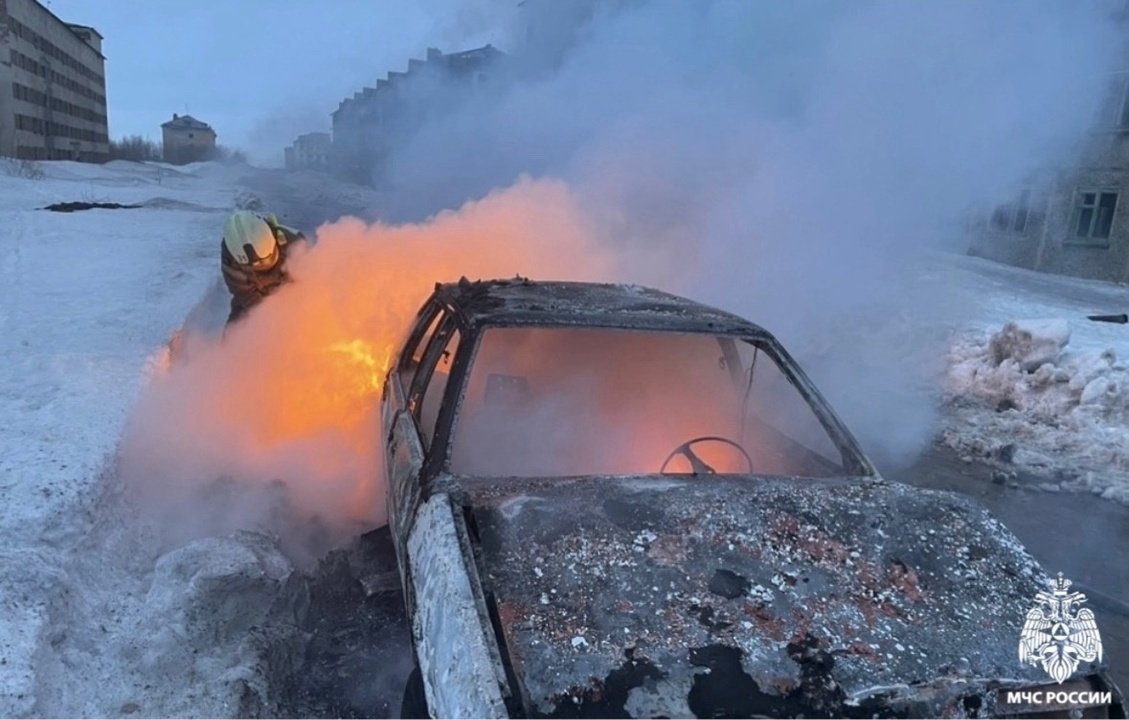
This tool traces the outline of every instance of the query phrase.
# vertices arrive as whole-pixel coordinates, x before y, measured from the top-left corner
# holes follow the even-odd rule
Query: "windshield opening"
[[[739,473],[825,477],[845,475],[843,457],[807,400],[765,349],[738,339],[700,334],[582,328],[490,328],[482,334],[451,435],[449,469],[455,474],[490,477],[542,477],[702,472]]]

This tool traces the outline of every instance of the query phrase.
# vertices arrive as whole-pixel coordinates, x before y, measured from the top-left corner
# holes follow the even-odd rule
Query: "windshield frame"
[[[815,482],[851,477],[881,478],[876,469],[862,451],[857,441],[793,358],[770,333],[752,333],[712,327],[698,328],[680,327],[676,328],[641,326],[593,322],[570,322],[548,323],[542,319],[535,322],[506,321],[498,322],[459,323],[464,334],[452,364],[451,378],[445,390],[430,449],[425,460],[424,475],[432,478],[441,473],[450,477],[498,480],[497,476],[458,475],[450,471],[453,432],[457,425],[473,367],[486,332],[498,328],[523,328],[553,330],[584,329],[671,335],[693,335],[748,343],[769,355],[792,386],[797,390],[842,456],[843,475],[803,478]],[[564,475],[542,478],[513,476],[524,479],[564,480],[570,477],[585,477]],[[664,476],[657,472],[627,475],[607,475],[607,477],[637,477],[641,475]],[[723,475],[770,477],[763,473]],[[683,474],[669,473],[668,477],[679,477]]]

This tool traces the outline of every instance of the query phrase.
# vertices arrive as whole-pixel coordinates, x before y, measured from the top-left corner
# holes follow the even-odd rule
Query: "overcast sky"
[[[208,0],[195,3],[178,0],[40,0],[64,21],[94,26],[104,37],[110,137],[139,134],[159,141],[161,124],[175,113],[189,113],[216,129],[219,143],[250,150],[255,158],[281,160],[282,148],[300,132],[330,130],[330,115],[340,100],[392,70],[405,70],[409,57],[422,57],[429,44],[449,53],[497,40],[497,13],[510,12],[517,1],[493,0],[457,3],[453,0]]]

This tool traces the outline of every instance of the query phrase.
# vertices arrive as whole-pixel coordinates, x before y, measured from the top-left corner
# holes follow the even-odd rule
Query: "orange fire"
[[[523,179],[511,188],[413,226],[370,225],[350,217],[318,229],[316,245],[295,252],[289,264],[293,280],[226,333],[223,343],[210,344],[150,383],[140,399],[122,445],[122,473],[141,495],[173,503],[220,477],[267,484],[280,479],[292,489],[293,499],[304,512],[325,518],[380,523],[384,521],[379,400],[383,378],[408,327],[436,281],[520,275],[546,279],[611,279],[614,259],[593,244],[592,234],[567,187],[561,182]]]

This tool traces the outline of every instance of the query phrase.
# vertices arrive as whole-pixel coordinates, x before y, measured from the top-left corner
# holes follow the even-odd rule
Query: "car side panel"
[[[412,587],[417,600],[412,619],[412,629],[420,669],[430,712],[435,717],[452,717],[500,718],[507,716],[499,678],[486,633],[493,630],[484,626],[458,536],[454,507],[448,494],[436,493],[421,505],[407,545]]]
[[[407,412],[399,412],[393,416],[386,447],[388,520],[399,562],[402,581],[404,585],[410,610],[413,601],[405,574],[406,563],[405,542],[411,530],[414,516],[420,500],[419,474],[423,463],[423,451],[412,419]]]

